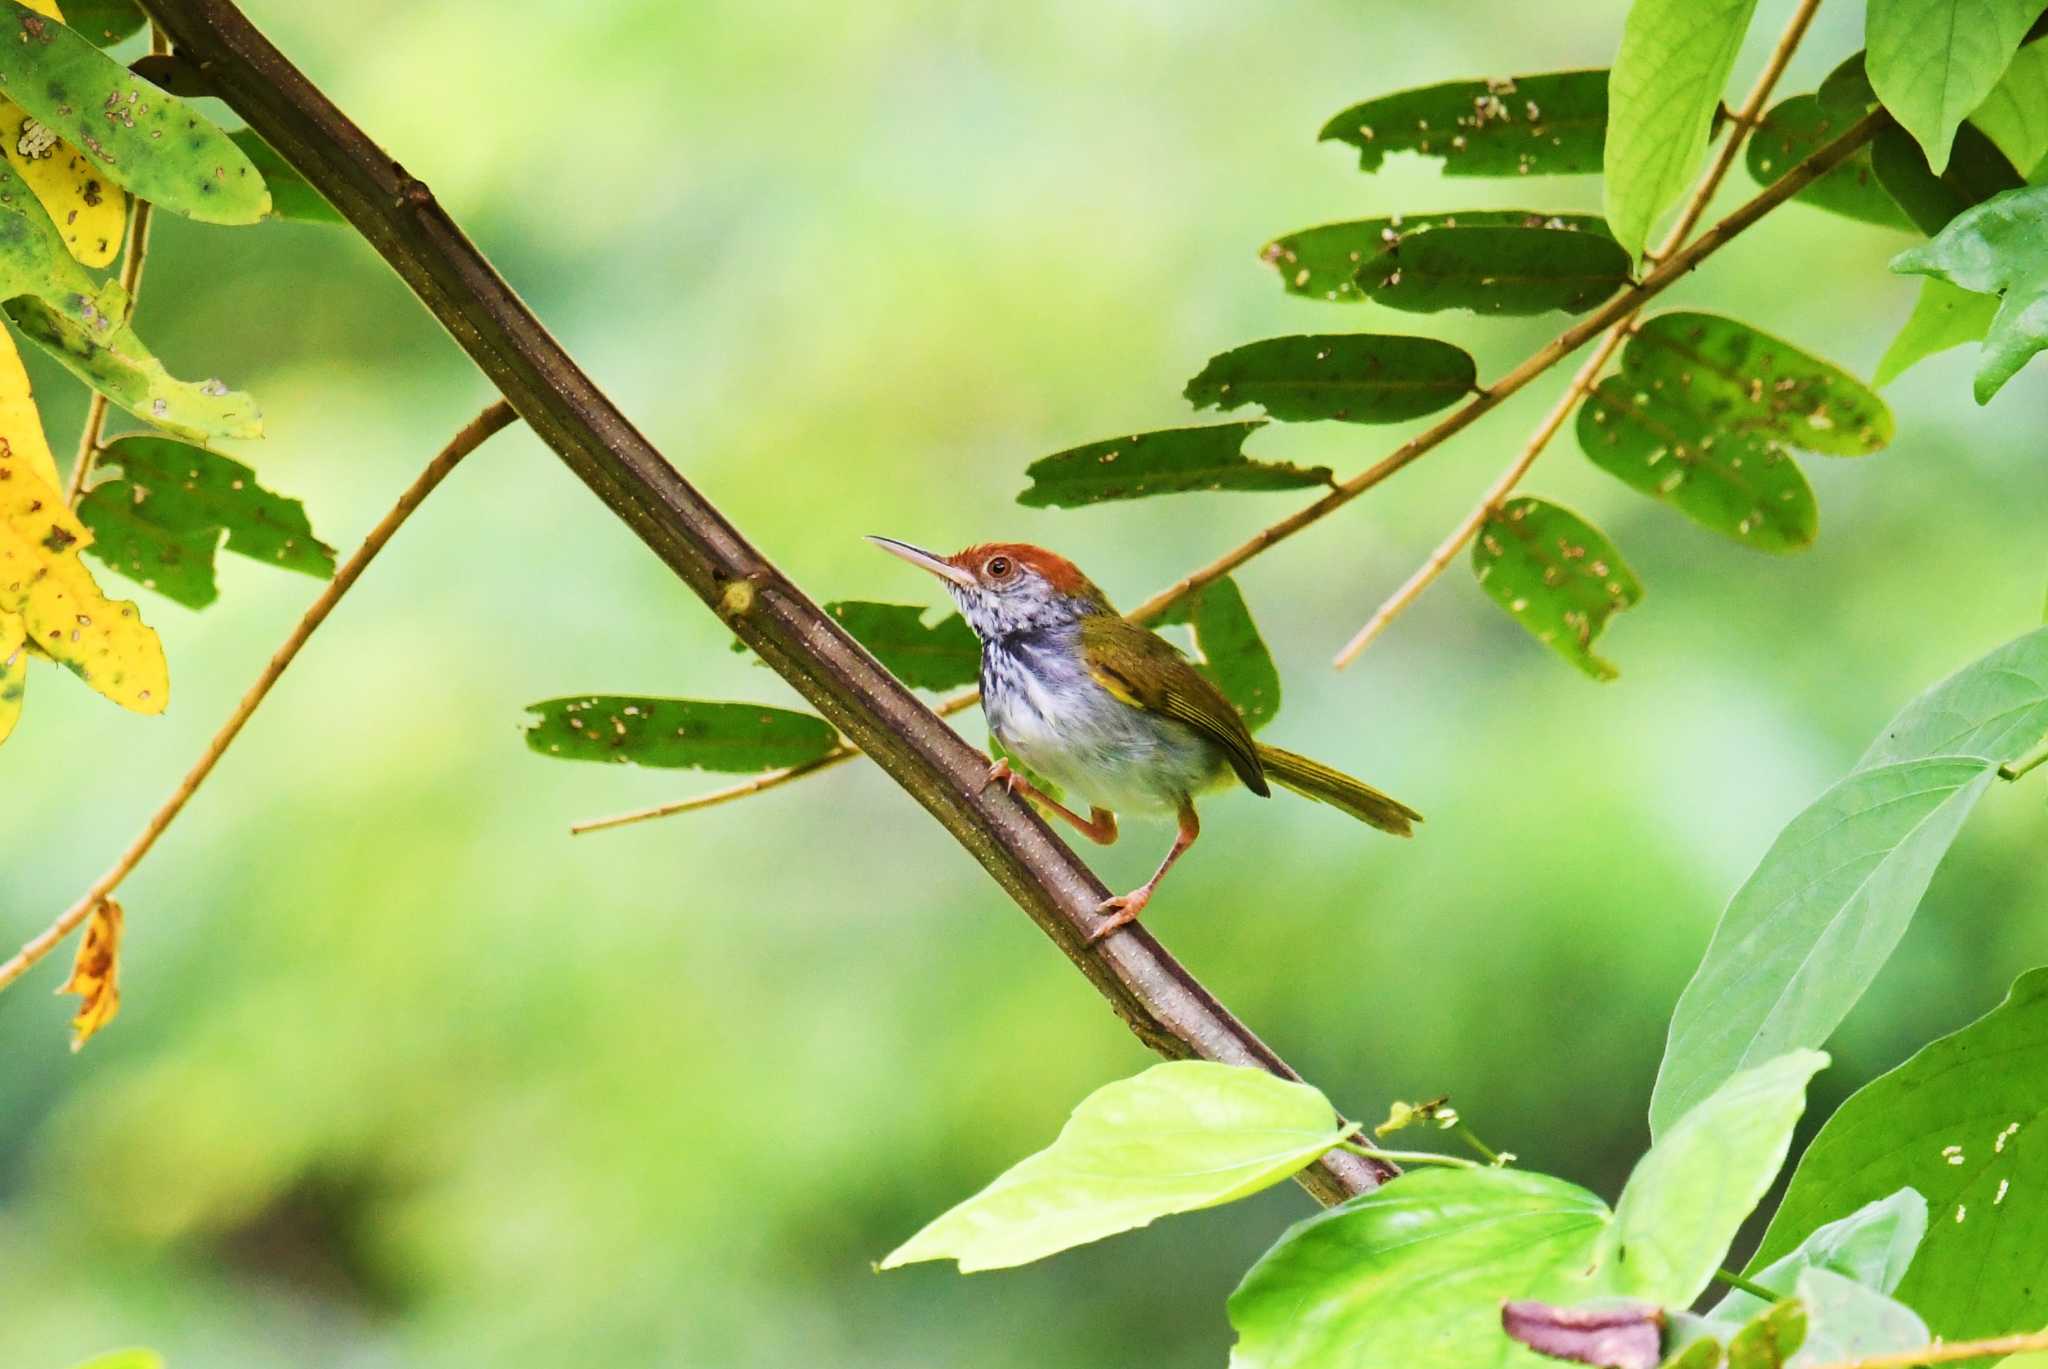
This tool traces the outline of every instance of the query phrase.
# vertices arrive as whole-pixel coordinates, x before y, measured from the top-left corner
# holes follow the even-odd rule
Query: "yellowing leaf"
[[[0,613],[0,742],[4,742],[11,733],[21,713],[25,688],[28,656],[25,625],[19,615]]]
[[[0,151],[19,173],[54,222],[71,254],[84,265],[98,268],[110,264],[119,251],[126,217],[126,197],[72,146],[11,101],[0,98]],[[54,0],[23,0],[27,7],[61,23],[67,21]]]
[[[27,373],[9,332],[0,327],[0,452],[24,462],[31,473],[53,488],[62,489],[62,482],[44,432]]]
[[[123,909],[116,900],[104,898],[93,911],[77,953],[70,976],[57,992],[78,994],[83,1000],[72,1024],[74,1032],[72,1048],[75,1052],[118,1014],[120,1003],[118,984],[118,953],[123,923]]]

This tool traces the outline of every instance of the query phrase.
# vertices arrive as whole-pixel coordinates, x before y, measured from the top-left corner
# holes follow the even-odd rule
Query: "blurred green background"
[[[516,428],[468,461],[347,601],[156,854],[129,883],[123,1017],[78,1058],[68,1055],[57,958],[0,1000],[0,1363],[34,1369],[125,1342],[157,1345],[178,1369],[266,1365],[1219,1365],[1229,1340],[1221,1303],[1250,1258],[1310,1205],[1291,1188],[1012,1272],[963,1279],[935,1265],[877,1277],[868,1262],[1056,1130],[1072,1102],[1148,1060],[1078,976],[914,804],[859,765],[746,804],[572,841],[569,821],[713,787],[716,777],[547,763],[519,743],[523,704],[581,690],[791,700],[538,443]],[[1274,233],[1337,217],[1486,205],[1597,210],[1594,178],[1457,182],[1407,157],[1370,179],[1314,131],[1350,101],[1435,79],[1605,64],[1626,4],[1396,3],[738,3],[248,0],[249,13],[461,220],[554,330],[683,471],[816,596],[937,601],[931,585],[859,541],[875,531],[942,546],[1013,536],[1062,549],[1129,604],[1294,506],[1294,496],[1199,496],[1058,512],[1016,506],[1027,460],[1088,439],[1190,421],[1178,389],[1212,352],[1276,332],[1369,328],[1449,336],[1496,374],[1558,326],[1329,307],[1285,297],[1254,254]],[[1289,690],[1269,738],[1345,765],[1429,814],[1413,845],[1385,841],[1315,805],[1224,797],[1149,920],[1198,975],[1348,1110],[1446,1091],[1496,1146],[1612,1195],[1636,1152],[1667,1015],[1723,903],[1776,833],[1919,687],[2041,619],[2045,387],[2037,374],[1977,410],[1965,351],[1927,363],[1893,387],[1900,440],[1867,461],[1807,461],[1824,510],[1820,545],[1792,560],[1750,554],[1627,492],[1560,441],[1528,487],[1588,512],[1622,544],[1651,591],[1604,641],[1623,678],[1596,687],[1530,641],[1455,571],[1345,675],[1327,659],[1505,463],[1563,376],[1241,575]],[[271,437],[240,452],[346,550],[489,391],[367,248],[336,229],[216,230],[160,219],[141,323],[180,374],[222,374],[264,401]],[[130,840],[315,591],[312,582],[223,557],[221,603],[195,615],[125,584],[164,637],[177,687],[167,717],[131,717],[46,669],[0,762],[0,937],[38,929]],[[1940,875],[1900,954],[1839,1036],[1815,1109],[1996,1002],[2013,974],[2048,957],[2039,785],[1992,794]],[[1867,374],[1914,295],[1883,266],[1905,240],[1796,206],[1720,255],[1671,300],[1734,313]],[[1255,438],[1255,453],[1359,470],[1405,432],[1313,424]],[[1860,5],[1830,3],[1782,89],[1807,90],[1859,41]],[[1113,886],[1142,878],[1168,834],[1145,824],[1092,861]],[[60,451],[84,409],[75,386],[37,369]],[[1747,83],[1790,3],[1765,0],[1736,82]]]

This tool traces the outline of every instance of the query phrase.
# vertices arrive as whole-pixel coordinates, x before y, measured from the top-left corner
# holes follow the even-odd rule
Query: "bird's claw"
[[[1097,912],[1106,915],[1103,922],[1090,931],[1087,944],[1096,944],[1115,932],[1137,921],[1150,896],[1150,888],[1145,888],[1123,895],[1107,898],[1097,905]]]
[[[992,785],[1000,783],[1006,792],[1015,794],[1018,778],[1006,759],[997,759],[989,768],[981,787],[984,791]]]

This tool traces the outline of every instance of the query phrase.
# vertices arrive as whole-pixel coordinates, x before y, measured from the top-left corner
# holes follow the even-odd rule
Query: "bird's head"
[[[991,543],[972,546],[952,556],[941,556],[893,539],[873,535],[869,541],[943,579],[967,623],[985,640],[1024,631],[1037,631],[1069,625],[1091,615],[1113,612],[1102,592],[1067,559],[1039,547],[1021,543]]]

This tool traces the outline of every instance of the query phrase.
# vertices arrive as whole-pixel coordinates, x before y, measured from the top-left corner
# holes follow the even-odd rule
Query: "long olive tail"
[[[1261,743],[1255,747],[1265,774],[1296,793],[1329,804],[1382,831],[1404,837],[1412,835],[1412,823],[1422,821],[1421,814],[1385,794],[1341,772],[1300,755]]]

